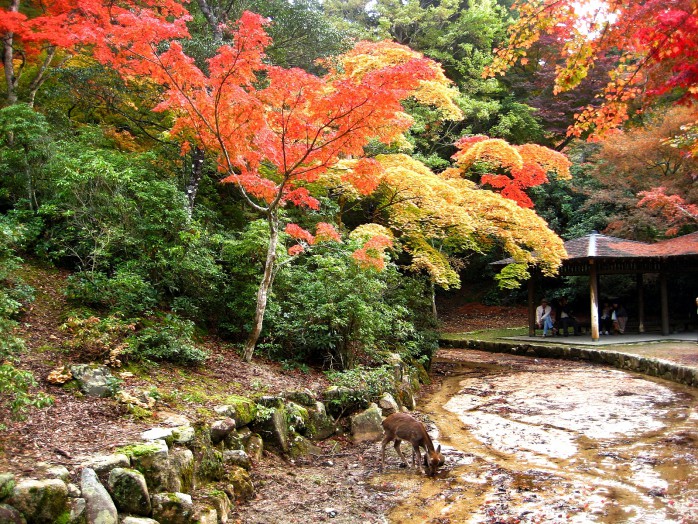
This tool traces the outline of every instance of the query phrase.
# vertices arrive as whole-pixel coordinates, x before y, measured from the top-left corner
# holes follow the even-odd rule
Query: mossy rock
[[[299,433],[304,433],[310,420],[309,410],[304,407],[294,402],[288,402],[286,405],[286,415],[288,424],[290,429]]]
[[[218,414],[227,416],[235,420],[236,427],[240,428],[253,422],[257,414],[257,404],[253,400],[242,396],[233,395],[226,397],[223,405],[214,408]]]
[[[257,419],[252,427],[253,431],[259,433],[263,439],[266,447],[270,448],[278,452],[284,453],[288,452],[289,446],[289,429],[285,409],[281,408],[279,409],[271,409],[267,416],[263,419]]]
[[[210,434],[210,430],[207,425],[198,423],[194,425],[195,435],[192,443],[190,446],[194,459],[195,476],[197,479],[217,481],[222,479],[224,475],[224,470],[222,450],[223,444],[220,445],[220,449],[213,445]]]
[[[255,493],[255,489],[248,472],[243,468],[235,466],[231,466],[227,473],[227,478],[229,485],[227,492],[229,496],[232,494],[232,498],[239,501],[245,501],[251,499]]]
[[[1,501],[7,498],[11,495],[16,484],[14,477],[11,473],[0,473],[0,501]]]
[[[315,393],[307,388],[303,390],[297,390],[287,391],[283,393],[284,398],[285,398],[289,401],[305,406],[314,406],[317,399]]]
[[[5,524],[26,524],[26,520],[19,511],[15,508],[9,505],[0,503],[0,523]]]
[[[327,413],[325,406],[322,402],[316,402],[315,407],[308,410],[309,416],[309,420],[306,427],[305,435],[312,440],[323,440],[334,434],[336,431],[335,421]]]
[[[29,522],[37,524],[53,524],[56,518],[67,511],[67,503],[68,493],[66,484],[59,479],[37,480],[24,479],[14,486],[12,495],[5,501],[21,512]]]
[[[145,478],[142,473],[134,469],[120,468],[115,468],[110,473],[108,484],[109,491],[118,509],[121,512],[144,516],[149,515],[152,509],[148,490]]]
[[[299,458],[311,455],[317,456],[321,456],[323,453],[322,449],[315,445],[311,441],[300,435],[294,433],[289,440],[290,442],[288,455],[292,458]]]

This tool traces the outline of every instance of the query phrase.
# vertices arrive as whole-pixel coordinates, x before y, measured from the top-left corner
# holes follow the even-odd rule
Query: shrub
[[[42,394],[31,394],[30,389],[36,384],[32,373],[15,368],[18,353],[24,348],[24,342],[13,333],[18,323],[12,318],[21,310],[23,302],[31,298],[31,289],[13,275],[20,261],[15,255],[11,245],[21,237],[21,227],[0,215],[0,406],[8,408],[11,414],[16,417],[22,417],[29,407],[42,407],[52,404],[52,398]]]
[[[178,317],[174,315],[165,315],[154,320],[145,321],[144,326],[131,337],[129,344],[128,353],[131,357],[141,360],[167,361],[187,365],[201,364],[207,357],[207,353],[197,348],[192,342],[194,327],[193,322]]]
[[[340,248],[315,246],[313,252],[279,274],[267,313],[266,342],[276,343],[279,350],[274,356],[283,360],[292,359],[298,361],[324,361],[328,367],[350,368],[362,361],[380,362],[384,352],[396,352],[404,356],[418,357],[424,355],[429,358],[435,346],[436,337],[432,330],[429,296],[424,282],[400,274],[394,264],[390,264],[382,271],[359,268],[352,259],[352,245]]]

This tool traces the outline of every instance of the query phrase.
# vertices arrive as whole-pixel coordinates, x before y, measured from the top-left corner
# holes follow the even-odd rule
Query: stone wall
[[[350,431],[356,440],[382,438],[381,417],[401,409],[413,409],[420,378],[426,377],[425,370],[407,366],[398,358],[394,364],[394,383],[387,385],[399,398],[385,392],[378,398],[368,398],[365,392],[331,389],[318,394],[309,390],[285,392],[277,396],[264,396],[253,399],[233,396],[213,410],[217,419],[193,422],[182,416],[174,415],[141,434],[141,440],[109,454],[87,457],[71,471],[63,466],[40,464],[34,478],[19,478],[9,473],[0,473],[0,524],[223,524],[228,522],[230,507],[254,496],[254,486],[249,472],[261,458],[264,450],[295,457],[322,453],[313,441],[329,438],[338,431]],[[97,370],[92,366],[88,375],[100,381],[109,377],[108,369]],[[326,402],[342,413],[343,420],[337,420],[328,413]],[[80,384],[82,391],[95,390],[95,396],[105,396],[105,388],[92,388]]]
[[[698,387],[698,368],[691,367],[660,359],[631,354],[618,351],[596,349],[584,347],[519,344],[508,342],[472,340],[441,340],[442,347],[463,348],[498,353],[503,353],[548,358],[555,358],[575,360],[582,360],[661,378],[693,387]]]

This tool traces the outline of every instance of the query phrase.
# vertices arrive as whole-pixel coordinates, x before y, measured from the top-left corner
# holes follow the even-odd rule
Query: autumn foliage
[[[384,167],[380,175],[380,186],[373,196],[379,203],[375,220],[383,223],[370,225],[373,233],[381,233],[380,226],[387,228],[386,237],[392,236],[411,257],[409,268],[413,271],[427,274],[434,284],[443,288],[459,287],[458,262],[454,254],[471,251],[484,252],[498,245],[523,267],[538,265],[546,275],[555,274],[565,254],[562,242],[534,212],[495,192],[481,189],[473,182],[462,177],[460,171],[454,168],[437,175],[422,163],[404,154],[379,155],[376,160]],[[324,179],[328,185],[340,183],[342,177],[330,171]],[[335,171],[350,171],[356,161],[343,161]],[[351,198],[360,199],[361,195],[354,190]],[[527,272],[523,271],[519,278],[526,278]],[[352,189],[348,187],[346,195],[352,195]]]
[[[50,68],[64,65],[69,58],[88,50],[93,56],[104,63],[117,61],[120,47],[113,47],[115,42],[127,45],[135,50],[144,46],[151,46],[163,41],[183,37],[188,34],[186,23],[190,17],[183,4],[174,0],[145,0],[136,2],[128,0],[114,2],[98,0],[54,0],[47,2],[32,0],[11,0],[8,7],[0,7],[0,31],[4,46],[3,65],[5,77],[8,103],[16,103],[21,83],[26,83],[28,92],[27,99],[30,104],[43,83]]]
[[[590,131],[598,134],[617,126],[628,118],[628,105],[640,95],[650,101],[670,92],[680,103],[690,103],[698,98],[698,6],[694,0],[650,0],[642,2],[622,0],[522,0],[513,4],[520,17],[511,27],[508,45],[497,51],[496,58],[486,74],[492,75],[503,72],[517,62],[524,64],[528,61],[527,50],[545,34],[553,35],[560,44],[560,56],[566,57],[566,63],[556,68],[555,91],[560,92],[575,88],[589,73],[597,61],[608,56],[617,56],[617,65],[610,73],[606,87],[598,96],[604,102],[599,106],[589,106],[578,114],[576,123],[568,132],[577,136]]]
[[[525,192],[526,189],[548,182],[548,173],[555,173],[558,178],[569,179],[571,163],[564,154],[536,144],[512,145],[501,139],[495,139],[480,135],[461,138],[455,145],[459,150],[453,156],[460,170],[466,172],[476,164],[484,165],[489,172],[481,176],[480,182],[500,191],[502,195],[516,202],[523,207],[531,208],[534,204]]]

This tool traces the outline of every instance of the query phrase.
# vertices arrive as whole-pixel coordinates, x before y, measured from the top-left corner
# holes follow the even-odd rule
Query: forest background
[[[291,366],[384,373],[390,353],[427,363],[437,345],[438,301],[454,293],[490,303],[517,304],[525,298],[519,287],[534,263],[553,276],[564,253],[561,241],[594,231],[647,242],[697,230],[696,97],[698,20],[696,2],[562,2],[337,0],[154,1],[134,2],[8,0],[0,12],[5,80],[0,128],[0,399],[18,413],[51,400],[29,393],[34,379],[21,365],[22,340],[13,334],[23,309],[31,303],[32,291],[17,275],[21,257],[71,270],[67,292],[71,307],[62,328],[73,337],[69,348],[76,360],[144,361],[199,365],[210,357],[196,345],[199,338],[211,335],[238,346],[247,361],[261,354]],[[583,297],[585,284],[570,278],[551,293]],[[606,287],[615,297],[624,297],[635,283],[619,277]],[[510,256],[516,262],[496,276],[487,263]]]

